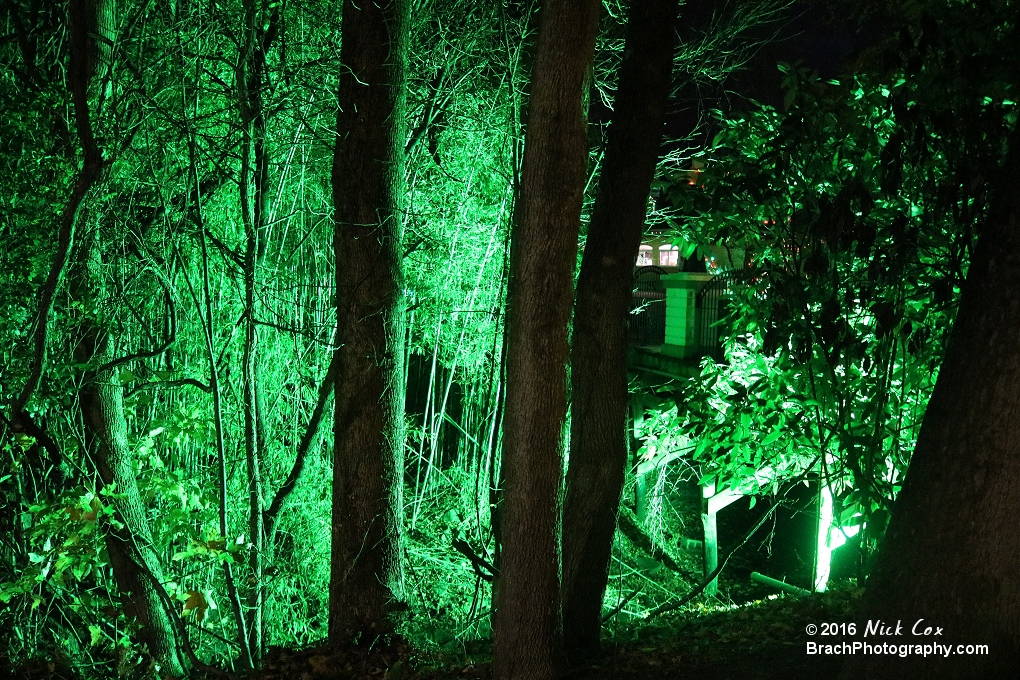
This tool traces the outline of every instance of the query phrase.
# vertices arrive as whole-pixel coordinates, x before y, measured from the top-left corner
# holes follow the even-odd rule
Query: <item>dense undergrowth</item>
[[[495,513],[499,492],[502,345],[508,242],[523,135],[530,24],[528,3],[422,2],[410,38],[405,246],[408,353],[403,579],[393,641],[351,652],[351,666],[318,648],[327,635],[332,437],[327,424],[311,431],[300,477],[280,507],[270,537],[251,534],[293,470],[327,373],[335,325],[330,187],[339,28],[334,2],[263,3],[258,15],[284,24],[266,62],[266,249],[247,267],[238,186],[254,176],[240,161],[236,23],[251,2],[161,3],[173,12],[150,12],[146,2],[128,2],[107,98],[96,95],[96,122],[114,153],[106,176],[80,213],[78,230],[102,243],[93,301],[58,287],[41,345],[31,336],[40,294],[54,267],[54,223],[65,204],[79,159],[66,83],[66,18],[59,3],[13,1],[0,49],[0,95],[23,115],[0,119],[0,211],[4,246],[0,253],[0,628],[1,672],[18,678],[145,679],[157,675],[119,601],[105,537],[124,522],[114,508],[129,490],[101,484],[85,438],[77,394],[92,366],[71,356],[86,321],[108,332],[121,363],[107,371],[123,396],[125,449],[144,511],[138,529],[160,557],[167,602],[198,659],[232,674],[240,667],[239,620],[263,621],[266,677],[484,677],[491,634],[491,581],[498,563]],[[720,514],[721,550],[738,545],[765,507],[805,470],[831,487],[837,530],[859,530],[862,573],[888,521],[938,367],[976,235],[987,217],[987,183],[1017,116],[1012,82],[995,68],[962,70],[935,46],[943,43],[997,65],[994,16],[960,19],[948,12],[939,25],[901,34],[882,71],[830,82],[805,68],[783,66],[786,100],[781,108],[745,102],[705,123],[718,136],[698,154],[669,152],[656,182],[652,223],[688,255],[699,245],[730,246],[746,254],[747,273],[729,278],[726,362],[705,361],[698,379],[663,390],[633,444],[633,467],[652,465],[641,491],[629,473],[604,603],[607,655],[571,672],[573,677],[815,677],[798,646],[810,616],[847,614],[857,591],[772,600],[748,575],[757,570],[803,583],[812,561],[783,518],[807,513],[793,500],[733,555],[721,577],[721,594],[648,618],[686,598],[702,579],[699,481],[733,485],[754,495]],[[744,14],[681,54],[685,79],[723,78],[701,70],[741,54]],[[625,10],[610,2],[594,82],[608,118]],[[23,416],[6,408],[31,381],[37,350],[45,355]],[[596,101],[591,128],[593,185],[605,139]],[[253,355],[258,396],[245,394],[241,356]],[[241,338],[245,319],[258,319],[257,341]],[[258,410],[260,421],[247,438],[245,415]],[[231,596],[226,567],[236,573],[239,593]],[[739,2],[742,13],[777,5]]]
[[[275,580],[269,610],[274,612],[274,640],[259,678],[486,677],[491,645],[491,538],[484,533],[484,509],[476,506],[471,474],[456,465],[435,472],[436,478],[412,525],[409,517],[406,541],[407,604],[395,614],[395,636],[345,653],[342,661],[324,647],[325,602],[308,598],[327,577],[327,555],[311,545],[280,550],[279,570],[298,577]],[[643,522],[633,513],[633,478],[626,489],[604,608],[606,655],[578,666],[569,677],[633,677],[685,667],[710,669],[722,663],[723,656],[746,645],[755,654],[785,653],[801,618],[809,613],[850,607],[855,590],[798,599],[769,596],[769,589],[747,581],[748,572],[763,565],[757,548],[773,529],[767,527],[734,557],[733,568],[722,573],[718,595],[700,597],[679,609],[647,618],[654,610],[679,601],[702,580],[700,553],[684,549],[685,540],[700,538],[699,490],[692,480],[665,469],[655,488],[651,510]],[[54,640],[34,658],[14,659],[14,678],[147,678],[153,675],[145,655],[124,636],[116,641],[99,630],[76,646]],[[181,603],[188,624],[200,629],[197,639],[223,640],[229,635],[229,617],[215,605],[199,612],[190,611],[186,601]],[[743,532],[753,513],[734,509],[723,523],[723,537],[729,540]],[[94,533],[86,521],[82,530],[70,537],[76,547]],[[103,610],[113,626],[125,626],[109,601]],[[52,600],[39,605],[39,621],[56,605]],[[59,579],[48,587],[59,596]],[[105,568],[93,566],[99,579]],[[75,570],[78,561],[60,569]]]

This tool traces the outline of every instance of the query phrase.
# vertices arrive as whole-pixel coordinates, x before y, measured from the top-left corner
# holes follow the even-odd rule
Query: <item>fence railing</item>
[[[638,346],[660,346],[665,343],[667,298],[666,287],[660,278],[668,272],[657,266],[648,266],[635,269],[632,310],[640,310],[630,315],[629,324],[631,342]],[[689,353],[684,355],[710,356],[721,361],[723,354],[718,322],[726,314],[726,303],[733,278],[728,272],[713,277],[699,289],[695,296],[694,322],[695,326],[693,339],[695,347],[688,348]]]
[[[632,343],[641,346],[655,346],[664,344],[666,316],[666,292],[660,278],[666,271],[655,265],[636,268],[634,275],[634,288],[632,300],[632,313],[629,318],[630,339]]]
[[[701,355],[711,357],[716,360],[721,360],[723,356],[723,348],[720,336],[718,323],[724,316],[728,289],[732,281],[731,277],[723,273],[714,277],[696,294],[696,336]]]

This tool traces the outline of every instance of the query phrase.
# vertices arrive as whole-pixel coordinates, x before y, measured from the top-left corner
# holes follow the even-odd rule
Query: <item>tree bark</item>
[[[599,648],[603,597],[607,586],[612,546],[630,446],[627,431],[627,319],[630,307],[634,264],[643,233],[649,192],[659,154],[670,87],[678,0],[634,0],[630,9],[625,47],[603,166],[577,284],[571,361],[572,403],[570,450],[563,521],[563,578],[562,599],[564,642],[567,653],[590,652]]]
[[[279,6],[272,9],[267,16],[260,15],[255,0],[243,0],[244,30],[239,52],[236,78],[239,98],[242,140],[239,182],[241,215],[245,234],[245,244],[243,268],[245,299],[245,331],[242,364],[242,392],[246,470],[248,485],[248,529],[251,548],[248,561],[249,583],[245,626],[248,641],[244,647],[252,665],[257,666],[262,656],[264,637],[263,611],[264,605],[263,560],[272,556],[263,528],[263,490],[262,473],[265,443],[261,404],[262,397],[257,368],[259,353],[256,321],[258,310],[256,291],[259,287],[258,272],[266,255],[269,194],[269,162],[266,146],[266,114],[263,98],[267,54],[279,31]]]
[[[1020,130],[1011,134],[1008,157],[1000,173],[992,205],[969,270],[951,340],[928,407],[909,468],[867,589],[859,626],[868,620],[903,626],[900,634],[876,637],[868,642],[896,644],[989,645],[990,655],[917,656],[858,655],[849,659],[840,677],[868,679],[1015,677],[1020,664],[1020,546],[1015,530],[1020,524],[1020,424],[1015,416],[1020,409]],[[922,618],[918,629],[942,627],[942,635],[916,636],[911,628]]]
[[[344,1],[337,137],[332,179],[335,219],[338,372],[335,387],[334,459],[329,634],[333,644],[346,645],[360,634],[372,635],[384,631],[391,600],[402,595],[401,543],[404,385],[403,380],[405,309],[401,263],[402,219],[403,149],[406,138],[406,54],[409,6],[406,0]]]
[[[164,578],[149,533],[145,508],[141,500],[127,440],[127,427],[122,404],[122,386],[114,380],[113,369],[97,370],[111,360],[110,336],[104,327],[86,311],[79,325],[73,357],[76,364],[91,366],[82,372],[78,400],[84,428],[85,452],[98,472],[101,488],[115,489],[114,520],[105,522],[105,542],[126,617],[140,625],[139,637],[166,676],[183,676],[184,670],[171,620],[159,590]],[[83,152],[83,167],[63,216],[59,248],[69,248],[80,207],[91,188],[100,182],[105,164],[91,125],[89,89],[98,66],[108,71],[115,35],[115,3],[111,0],[72,0],[69,7],[70,60],[68,74],[74,109],[76,129]],[[100,266],[99,236],[95,232],[84,237],[69,271],[70,296],[84,310],[96,309],[95,300],[102,289]]]
[[[115,512],[114,520],[105,522],[105,543],[126,616],[140,626],[138,637],[159,666],[161,673],[177,678],[185,673],[172,623],[157,585],[165,582],[158,557],[149,534],[146,511],[141,499],[129,448],[122,399],[122,388],[110,368],[101,372],[90,369],[83,372],[78,398],[84,429],[85,451],[98,472],[102,488],[109,488],[117,494],[112,502]],[[101,287],[99,269],[100,262],[97,235],[92,235],[82,245],[71,272],[72,298],[88,307],[88,301]],[[101,366],[111,359],[109,333],[91,318],[85,318],[79,326],[79,339],[73,353],[75,363]]]
[[[499,601],[495,619],[494,678],[543,680],[555,677],[561,651],[559,617],[559,512],[566,399],[567,328],[573,299],[573,276],[588,154],[584,103],[600,9],[599,0],[549,0],[541,6],[522,171],[521,190],[512,237],[507,319],[507,397],[504,428],[503,473],[505,485]]]
[[[39,293],[38,320],[33,333],[34,350],[28,380],[11,408],[13,418],[25,417],[21,413],[38,387],[46,362],[48,324],[54,298],[70,256],[79,210],[87,195],[99,180],[104,166],[102,154],[96,142],[90,114],[89,89],[98,66],[107,66],[112,55],[109,47],[115,35],[115,6],[111,0],[71,0],[68,9],[69,24],[68,28],[70,52],[67,73],[69,92],[72,100],[75,127],[83,153],[83,162],[67,202],[62,210],[56,240],[57,246],[48,276]],[[102,35],[106,40],[96,41],[93,35]]]

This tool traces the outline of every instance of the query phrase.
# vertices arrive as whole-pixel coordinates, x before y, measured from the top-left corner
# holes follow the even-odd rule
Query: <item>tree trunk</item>
[[[634,0],[631,6],[624,53],[606,151],[577,286],[571,362],[572,397],[571,436],[563,521],[563,579],[562,598],[564,641],[567,653],[596,651],[599,647],[603,596],[607,585],[612,547],[629,448],[627,429],[627,319],[630,307],[634,264],[642,237],[650,187],[658,158],[671,79],[678,0]]]
[[[1015,533],[1020,523],[1020,426],[1016,415],[1020,408],[1020,132],[1013,132],[996,193],[969,270],[951,340],[930,401],[906,477],[868,587],[858,627],[870,620],[903,627],[899,634],[857,640],[878,644],[938,644],[955,646],[951,656],[855,655],[848,660],[841,678],[980,678],[1015,677],[1020,664],[1020,545]],[[955,645],[989,645],[989,655],[957,655]],[[940,635],[914,635],[928,627],[944,629]]]
[[[499,601],[495,619],[494,678],[540,680],[555,677],[560,647],[559,606],[559,510],[562,473],[562,441],[566,409],[567,328],[571,310],[581,204],[586,177],[588,148],[583,104],[594,48],[600,4],[597,0],[549,0],[542,5],[533,72],[520,195],[512,238],[507,320],[507,397],[504,428],[503,473],[505,485]]]
[[[126,617],[140,625],[139,639],[144,643],[164,674],[180,677],[184,672],[171,619],[165,607],[158,584],[165,582],[149,531],[145,508],[141,500],[127,438],[127,427],[123,411],[122,396],[123,387],[116,381],[113,369],[99,370],[91,368],[83,372],[78,398],[83,423],[86,454],[95,466],[103,488],[111,487],[118,494],[112,502],[116,515],[105,524],[105,542]],[[82,245],[70,272],[71,298],[83,304],[83,309],[93,309],[96,292],[102,288],[97,234],[91,234]],[[111,360],[109,333],[95,320],[86,316],[78,326],[79,337],[73,353],[75,363],[99,367]]]
[[[243,648],[253,666],[257,666],[262,656],[264,631],[263,618],[264,599],[263,560],[272,556],[263,531],[263,494],[262,473],[265,444],[264,429],[260,405],[262,398],[257,369],[259,355],[256,319],[258,315],[256,291],[259,287],[258,272],[266,254],[269,193],[269,161],[266,149],[266,115],[263,98],[267,54],[279,31],[279,9],[277,5],[266,17],[259,13],[254,0],[244,0],[244,29],[238,57],[237,76],[242,136],[241,159],[239,181],[241,216],[245,234],[245,244],[243,264],[245,300],[245,331],[242,364],[242,391],[246,469],[248,485],[248,530],[251,547],[248,562],[249,574],[245,628],[248,640]]]
[[[78,400],[84,428],[85,453],[98,471],[101,488],[113,486],[117,495],[113,501],[115,520],[106,522],[104,538],[126,617],[140,625],[139,637],[166,676],[183,676],[185,667],[178,653],[176,635],[159,590],[164,580],[149,532],[145,508],[141,501],[127,440],[127,428],[122,405],[122,386],[114,380],[113,369],[98,370],[111,359],[110,337],[101,324],[86,311],[80,324],[73,354],[74,363],[91,367],[82,372]],[[83,169],[63,218],[68,234],[73,234],[79,207],[92,187],[102,179],[103,157],[93,134],[88,93],[97,68],[108,74],[115,34],[115,3],[111,0],[72,0],[69,7],[71,52],[68,76],[74,106],[76,130],[83,150]],[[69,271],[70,296],[84,310],[92,310],[102,288],[98,233],[85,236]]]
[[[333,644],[347,644],[359,635],[385,631],[389,603],[402,592],[401,543],[404,385],[403,380],[405,309],[401,264],[403,161],[405,136],[405,73],[409,5],[406,0],[344,1],[337,137],[332,179],[335,219],[338,373],[335,391],[334,459],[329,634]]]

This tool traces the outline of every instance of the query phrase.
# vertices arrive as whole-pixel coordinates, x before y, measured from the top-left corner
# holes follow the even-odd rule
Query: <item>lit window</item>
[[[652,260],[652,246],[641,244],[636,262],[636,266],[650,266],[654,264]]]
[[[678,266],[678,260],[679,250],[677,246],[663,245],[659,247],[659,266]]]

